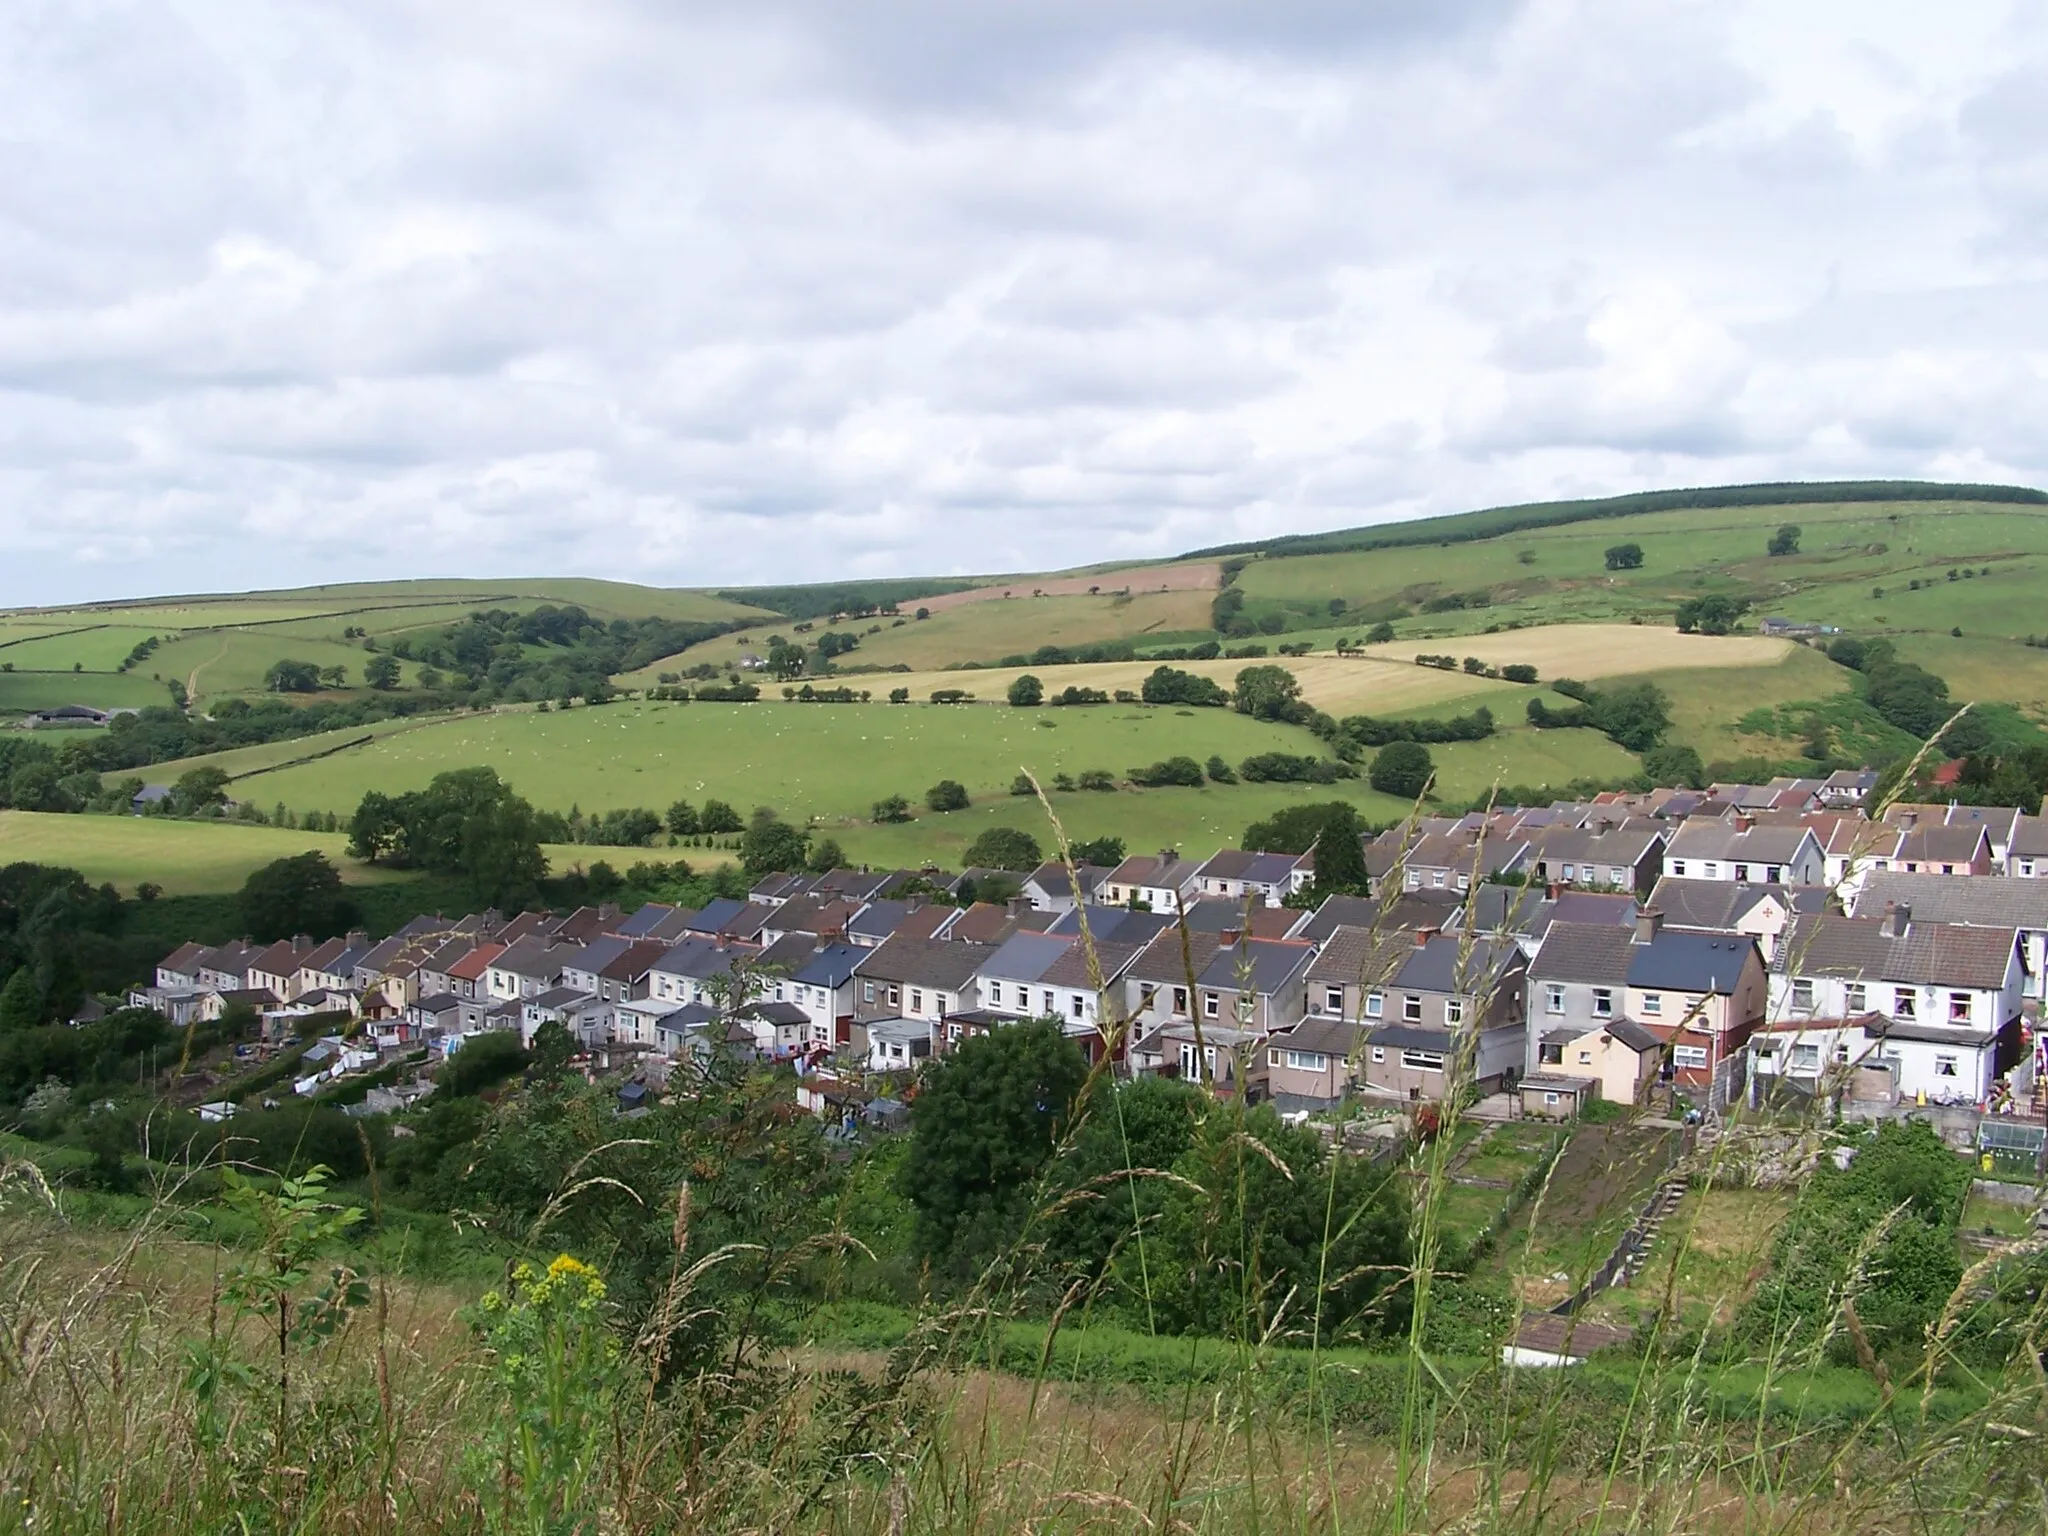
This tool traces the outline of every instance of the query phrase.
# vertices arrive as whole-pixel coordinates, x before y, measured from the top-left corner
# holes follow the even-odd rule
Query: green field
[[[226,821],[185,821],[154,817],[67,815],[0,810],[0,865],[25,861],[72,867],[95,883],[112,882],[126,895],[147,880],[171,896],[226,893],[238,890],[250,872],[274,860],[312,850],[324,853],[350,883],[384,884],[413,878],[409,873],[360,863],[346,857],[346,835],[290,830]],[[635,859],[673,857],[662,852],[553,844],[543,846],[551,873],[562,874],[604,858],[622,869]],[[694,868],[733,862],[729,852],[693,848],[686,857]]]
[[[165,685],[139,673],[74,673],[69,671],[37,672],[33,671],[0,672],[0,713],[18,713],[78,703],[104,709],[169,705],[173,700]]]

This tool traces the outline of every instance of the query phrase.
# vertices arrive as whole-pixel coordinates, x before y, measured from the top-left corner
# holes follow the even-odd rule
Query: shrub
[[[945,688],[932,691],[930,701],[935,704],[958,704],[973,701],[975,696],[967,690],[956,688]]]
[[[1793,555],[1799,552],[1800,541],[1802,529],[1797,524],[1786,524],[1780,526],[1767,545],[1767,554],[1772,557],[1779,557]]]
[[[1246,783],[1272,782],[1331,783],[1340,778],[1355,777],[1355,771],[1347,764],[1317,757],[1279,752],[1271,752],[1248,757],[1238,765],[1238,772]]]
[[[1105,704],[1110,702],[1109,694],[1100,689],[1071,685],[1052,697],[1050,702],[1056,706],[1068,706]]]
[[[1380,749],[1374,758],[1369,773],[1371,787],[1380,792],[1411,800],[1421,795],[1432,779],[1434,768],[1432,758],[1426,747],[1414,741],[1395,741]]]
[[[1037,793],[1031,778],[1028,774],[1020,773],[1013,780],[1008,792],[1013,796],[1031,796]]]
[[[983,831],[966,849],[963,859],[967,866],[1024,872],[1036,868],[1042,861],[1040,845],[1032,835],[1019,829],[1007,827],[992,827]]]
[[[1036,675],[1024,674],[1015,679],[1007,689],[1007,702],[1014,707],[1033,707],[1042,703],[1044,695],[1043,683]]]
[[[970,801],[965,787],[957,781],[948,779],[940,781],[927,790],[924,798],[928,808],[935,812],[949,812],[968,808]]]
[[[1396,637],[1394,626],[1390,621],[1382,620],[1374,625],[1365,635],[1365,642],[1370,643],[1384,643],[1393,641]]]
[[[1113,775],[1106,769],[1092,769],[1082,771],[1077,777],[1076,782],[1079,789],[1085,791],[1108,792],[1114,791],[1117,786]]]
[[[1512,682],[1526,684],[1535,684],[1539,680],[1536,666],[1525,664],[1510,664],[1501,667],[1500,674],[1503,679]]]
[[[890,824],[907,822],[912,819],[908,799],[900,795],[892,795],[874,803],[871,812],[871,821],[880,824]]]
[[[1205,766],[1205,773],[1210,781],[1221,784],[1233,784],[1238,781],[1235,770],[1219,755],[1212,755]]]
[[[1230,703],[1230,694],[1212,679],[1161,664],[1144,681],[1141,691],[1142,701],[1149,704],[1224,707]]]
[[[1608,571],[1632,570],[1640,568],[1645,560],[1641,545],[1631,542],[1609,547],[1604,553],[1605,566]]]
[[[1143,787],[1182,786],[1199,787],[1204,783],[1204,768],[1191,757],[1177,756],[1154,763],[1148,767],[1130,769],[1128,776],[1134,783]]]

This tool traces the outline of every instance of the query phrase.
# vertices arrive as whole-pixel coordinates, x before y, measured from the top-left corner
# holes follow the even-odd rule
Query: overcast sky
[[[1644,3],[1550,0],[321,0],[13,0],[0,8],[0,602],[22,603],[412,575],[584,574],[689,585],[1049,568],[1483,505],[1678,484],[1890,474],[2048,483],[2048,10],[1956,0]]]

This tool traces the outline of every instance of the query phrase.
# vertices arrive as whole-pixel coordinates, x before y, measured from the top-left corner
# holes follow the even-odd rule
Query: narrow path
[[[188,708],[196,706],[199,696],[199,679],[202,672],[208,667],[227,656],[230,642],[224,635],[218,652],[212,657],[194,667],[186,679],[186,688]]]

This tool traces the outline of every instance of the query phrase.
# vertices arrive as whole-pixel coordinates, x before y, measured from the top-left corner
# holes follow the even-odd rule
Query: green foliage
[[[772,814],[756,816],[740,840],[741,865],[750,876],[781,872],[800,872],[808,867],[810,859],[809,834]]]
[[[1332,801],[1289,806],[1266,819],[1249,823],[1242,836],[1240,846],[1248,851],[1301,854],[1318,845],[1328,827],[1358,826],[1356,808],[1346,801]]]
[[[1361,715],[1346,717],[1339,724],[1340,737],[1359,747],[1379,747],[1395,742],[1443,743],[1486,739],[1496,732],[1495,720],[1490,710],[1481,705],[1467,715],[1442,718],[1393,719]]]
[[[1115,836],[1106,836],[1073,842],[1070,847],[1071,856],[1076,863],[1112,869],[1122,863],[1125,856],[1125,844],[1123,839]]]
[[[425,789],[393,798],[374,791],[364,796],[350,824],[350,852],[355,857],[389,862],[468,879],[479,898],[500,905],[517,905],[534,899],[546,870],[534,808],[486,767],[441,772]]]
[[[1824,1161],[1813,1174],[1774,1245],[1771,1271],[1744,1308],[1738,1326],[1748,1337],[1802,1343],[1825,1336],[1831,1356],[1846,1363],[1856,1357],[1853,1335],[1838,1326],[1845,1299],[1853,1297],[1858,1324],[1878,1354],[1918,1350],[1963,1273],[1954,1235],[1972,1175],[1925,1122],[1884,1122],[1859,1147],[1847,1171]]]
[[[437,1102],[480,1093],[524,1071],[532,1061],[516,1033],[508,1030],[485,1033],[465,1041],[460,1049],[451,1054],[442,1072],[436,1097]]]
[[[1213,679],[1161,664],[1144,679],[1140,692],[1141,700],[1147,704],[1203,707],[1223,707],[1232,703],[1232,695]]]
[[[289,659],[280,659],[271,665],[265,674],[264,687],[269,692],[311,693],[319,691],[321,684],[321,669],[314,663]]]
[[[1306,717],[1307,707],[1302,700],[1299,680],[1292,671],[1275,664],[1244,668],[1238,673],[1232,695],[1232,706],[1238,712],[1256,719],[1300,724]]]
[[[1007,702],[1014,707],[1034,707],[1043,703],[1044,691],[1042,682],[1036,675],[1024,674],[1013,680],[1007,691]]]
[[[970,803],[967,789],[956,780],[946,779],[938,782],[928,789],[924,797],[926,806],[934,812],[945,813],[966,809]]]
[[[1205,766],[1205,774],[1209,781],[1221,784],[1237,783],[1237,773],[1219,754],[1212,754]]]
[[[1686,600],[1676,610],[1676,625],[1681,633],[1699,633],[1711,636],[1727,636],[1751,606],[1750,600],[1716,593]]]
[[[247,876],[238,899],[244,930],[257,941],[270,941],[302,934],[324,939],[345,932],[358,921],[361,913],[344,889],[340,874],[321,852],[316,850],[270,862]]]
[[[1175,756],[1142,768],[1131,768],[1127,775],[1133,783],[1143,787],[1185,786],[1199,788],[1205,781],[1203,766],[1190,756]]]
[[[813,873],[828,873],[846,866],[844,850],[836,840],[828,837],[819,840],[812,846],[807,866]]]
[[[1030,833],[1018,829],[998,826],[986,829],[969,844],[962,857],[966,867],[1011,870],[1021,872],[1035,869],[1042,860],[1040,844]]]
[[[1347,763],[1308,755],[1282,752],[1267,752],[1247,757],[1238,766],[1238,773],[1246,783],[1335,783],[1338,779],[1356,777],[1356,771]]]
[[[1354,807],[1347,802],[1332,802],[1324,807],[1325,814],[1314,843],[1315,867],[1313,890],[1318,898],[1339,894],[1363,895],[1368,891],[1369,877],[1362,849],[1366,833]]]
[[[1799,552],[1802,531],[1799,525],[1789,523],[1780,526],[1767,544],[1767,554],[1772,557],[1780,557],[1793,555]]]
[[[878,824],[892,824],[908,822],[912,819],[908,799],[900,795],[891,795],[874,803],[869,819]]]
[[[1553,685],[1561,692],[1575,694],[1584,701],[1565,710],[1551,710],[1540,697],[1528,700],[1527,719],[1539,729],[1597,728],[1622,747],[1642,754],[1651,750],[1670,727],[1669,700],[1655,684],[1644,681],[1595,690],[1567,679]]]
[[[735,809],[726,802],[714,799],[707,799],[698,818],[698,833],[709,835],[725,835],[743,831],[745,824]]]
[[[1381,748],[1375,755],[1369,771],[1369,781],[1374,790],[1411,800],[1422,795],[1429,786],[1434,776],[1434,762],[1427,748],[1413,740],[1396,740]]]
[[[624,1375],[620,1352],[607,1324],[606,1287],[597,1271],[564,1253],[541,1271],[523,1262],[514,1267],[506,1291],[489,1290],[467,1317],[489,1361],[488,1389],[496,1405],[488,1431],[470,1444],[465,1460],[466,1477],[490,1528],[509,1533],[596,1530],[609,1506],[605,1484]]]
[[[1644,553],[1639,543],[1627,542],[1607,548],[1604,553],[1605,568],[1611,571],[1618,571],[1639,569],[1643,565]]]
[[[1644,774],[1656,785],[1669,787],[1704,788],[1707,781],[1704,766],[1697,751],[1691,745],[1663,744],[1654,747],[1644,754]]]
[[[1033,1186],[1052,1157],[1056,1138],[1088,1073],[1085,1058],[1054,1022],[1028,1022],[965,1038],[950,1055],[927,1066],[912,1111],[912,1141],[904,1185],[916,1213],[916,1248],[939,1269],[964,1276],[1019,1233],[1030,1209]]]
[[[364,668],[364,680],[369,687],[381,691],[387,691],[397,687],[401,676],[401,669],[397,659],[386,653],[379,653],[366,662]]]
[[[1396,630],[1391,622],[1383,620],[1374,625],[1365,636],[1366,643],[1385,643],[1393,641],[1396,637]]]
[[[216,810],[226,804],[229,781],[227,773],[211,764],[187,770],[173,783],[168,803],[174,814],[194,815]]]

